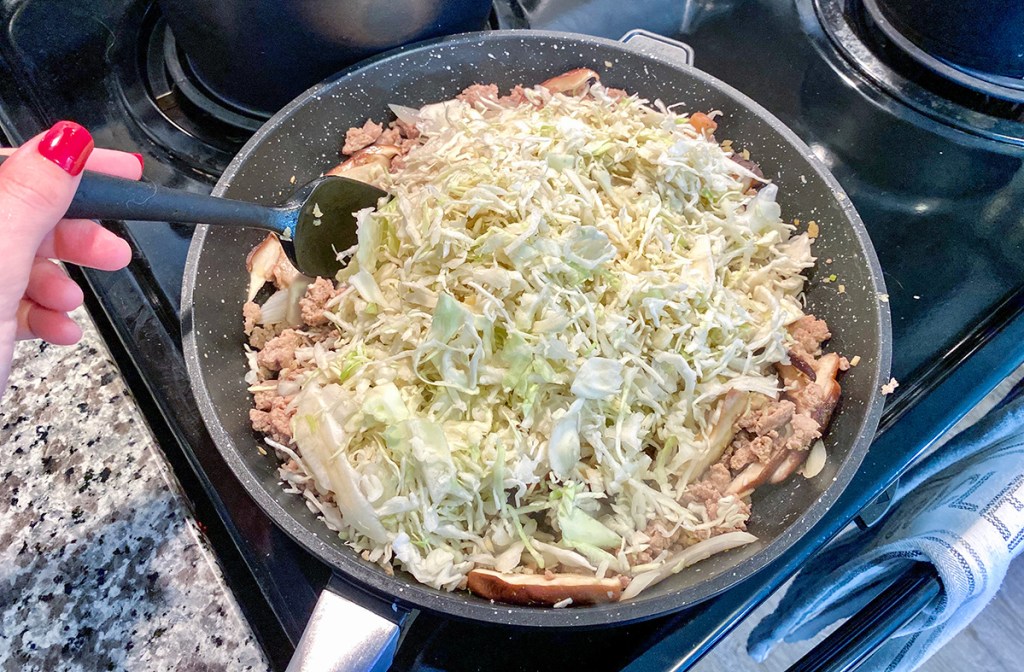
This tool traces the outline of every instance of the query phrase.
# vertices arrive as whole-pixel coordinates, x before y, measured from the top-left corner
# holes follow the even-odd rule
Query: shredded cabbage
[[[631,97],[615,102],[596,83],[590,96],[572,97],[536,88],[526,92],[536,104],[475,106],[457,99],[415,110],[393,105],[396,114],[423,134],[400,168],[382,178],[392,201],[358,214],[358,249],[337,279],[353,287],[330,306],[338,338],[334,347],[317,351],[316,371],[304,380],[292,426],[299,455],[320,498],[330,496],[341,513],[340,534],[368,559],[387,565],[392,559],[426,584],[449,591],[461,586],[475,565],[507,571],[558,566],[603,577],[606,571],[630,574],[637,554],[650,549],[652,522],[696,538],[715,524],[699,504],[681,505],[680,498],[710,449],[712,422],[723,397],[731,390],[778,394],[778,382],[771,366],[786,359],[785,326],[801,315],[802,271],[813,264],[808,240],[781,220],[775,185],[745,193],[747,172],[716,142],[699,134],[678,114]],[[750,542],[753,536],[738,532],[705,541],[671,558],[662,553],[641,568],[629,596],[710,552]],[[740,500],[726,496],[718,503],[717,522],[742,518]]]

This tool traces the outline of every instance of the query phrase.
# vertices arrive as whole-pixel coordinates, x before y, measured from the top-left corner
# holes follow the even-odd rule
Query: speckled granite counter
[[[268,665],[226,586],[214,556],[204,544],[171,471],[87,315],[77,314],[86,336],[75,348],[59,348],[36,342],[18,344],[10,385],[0,405],[0,668],[10,670],[266,670]]]

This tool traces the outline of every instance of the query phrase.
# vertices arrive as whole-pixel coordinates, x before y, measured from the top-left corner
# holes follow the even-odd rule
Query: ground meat
[[[716,463],[710,467],[708,471],[705,475],[705,480],[720,492],[724,492],[728,487],[731,482],[732,478],[731,474],[724,464],[720,463]]]
[[[277,371],[294,366],[295,362],[295,350],[303,344],[303,338],[298,332],[292,329],[286,329],[278,335],[269,340],[257,355],[257,364],[271,371]]]
[[[260,307],[255,303],[250,301],[243,305],[244,330],[247,335],[251,334],[256,326],[261,320],[261,312]]]
[[[680,527],[670,534],[664,527],[662,522],[656,520],[650,522],[644,532],[649,539],[647,550],[637,553],[631,557],[631,564],[645,564],[651,562],[663,551],[679,547],[684,547],[713,535],[744,528],[745,524],[741,522],[735,527],[716,527],[710,530],[703,530],[695,532]],[[728,468],[722,462],[712,465],[704,475],[703,479],[688,486],[680,501],[684,505],[695,503],[702,505],[705,509],[710,520],[718,516],[718,503],[733,479]],[[745,503],[740,503],[741,509],[749,516],[749,509]]]
[[[406,165],[404,157],[412,148],[419,144],[420,131],[413,125],[407,124],[398,119],[391,122],[388,130],[384,131],[378,143],[383,144],[387,143],[397,147],[400,153],[392,159],[389,168],[391,172],[404,169]]]
[[[271,280],[277,289],[283,289],[289,287],[298,275],[298,271],[291,263],[286,254],[282,251],[272,269],[272,275]]]
[[[249,413],[251,425],[255,431],[266,435],[275,441],[284,444],[291,442],[292,435],[291,428],[291,421],[296,409],[289,407],[290,398],[274,396],[269,410],[250,409]]]
[[[821,354],[821,344],[830,338],[831,334],[825,322],[811,315],[807,315],[793,322],[787,329],[795,341],[794,352],[799,356],[815,358]]]
[[[507,96],[503,96],[498,99],[498,103],[506,107],[513,107],[521,105],[530,104],[530,100],[526,96],[524,88],[520,85],[516,85]]]
[[[702,480],[687,486],[684,498],[688,499],[690,503],[695,502],[704,506],[710,519],[717,515],[718,500],[723,496],[717,487],[709,480]]]
[[[778,431],[792,419],[796,406],[789,400],[771,400],[760,408],[750,410],[739,419],[738,426],[756,435],[765,435],[772,431]]]
[[[806,450],[814,440],[821,436],[821,428],[818,422],[809,416],[801,414],[793,415],[790,427],[792,433],[785,439],[785,448],[788,450]]]
[[[792,450],[805,450],[815,438],[820,436],[820,424],[809,415],[797,413],[797,404],[790,399],[772,400],[760,407],[747,412],[738,422],[740,428],[723,460],[733,474],[738,474],[750,465],[755,463],[768,464],[775,460],[780,452]],[[814,393],[801,391],[796,393],[811,397]]]
[[[375,145],[384,145],[399,146],[399,144],[402,139],[401,133],[399,129],[391,127],[384,130],[376,141]]]
[[[691,484],[687,487],[682,500],[682,504],[697,503],[703,506],[710,521],[719,516],[719,500],[724,497],[723,492],[731,481],[731,477],[726,481],[728,470],[723,464],[719,463],[712,466],[701,481]],[[720,525],[708,530],[697,530],[691,537],[691,541],[703,540],[713,536],[727,532],[746,529],[745,520],[750,514],[749,504],[741,501],[740,507],[744,517],[734,525]],[[676,539],[682,538],[687,533],[682,531],[676,535]]]
[[[767,436],[756,436],[744,431],[737,434],[727,455],[727,464],[733,474],[739,473],[749,465],[760,462],[767,462],[776,451],[773,437]],[[773,432],[776,436],[778,432]]]
[[[826,426],[838,401],[838,396],[833,388],[834,383],[827,381],[822,384],[809,384],[800,389],[788,391],[784,395],[796,405],[798,412],[813,419],[819,425]]]
[[[346,155],[351,155],[360,150],[375,143],[382,133],[384,128],[380,125],[375,123],[371,120],[366,121],[362,127],[352,127],[346,133],[345,143],[342,148],[341,152]]]
[[[391,126],[399,131],[402,137],[409,139],[417,139],[420,135],[420,131],[415,125],[406,123],[399,119],[395,119],[391,124]]]
[[[414,147],[420,143],[417,139],[407,138],[402,140],[401,140],[398,146],[402,156],[407,153]]]
[[[475,107],[480,105],[485,99],[494,102],[498,101],[498,87],[494,84],[473,84],[462,91],[456,98]]]
[[[631,559],[631,564],[636,565],[650,563],[663,551],[672,548],[686,532],[680,528],[670,535],[659,521],[651,521],[645,530],[646,536],[650,539],[647,550],[636,553]]]
[[[283,324],[260,326],[256,326],[249,336],[249,343],[252,348],[256,350],[261,350],[272,339],[279,334],[285,325]]]
[[[656,555],[662,551],[671,547],[675,540],[675,535],[669,535],[659,526],[655,523],[651,523],[647,529],[647,533],[650,538],[649,549],[652,555]],[[652,556],[647,562],[653,560]]]
[[[264,411],[268,411],[272,408],[274,399],[279,398],[275,391],[271,390],[266,391],[258,391],[253,394],[254,400],[254,405],[257,410]]]
[[[315,327],[324,325],[328,323],[328,319],[323,316],[325,304],[337,294],[334,283],[327,278],[319,277],[315,282],[308,286],[305,295],[300,301],[300,306],[302,319],[307,325]]]

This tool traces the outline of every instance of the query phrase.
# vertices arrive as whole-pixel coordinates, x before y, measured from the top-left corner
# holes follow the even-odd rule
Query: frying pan
[[[744,579],[780,555],[824,515],[854,474],[869,446],[881,412],[880,386],[890,367],[890,324],[880,267],[862,223],[842,188],[802,141],[754,101],[693,66],[690,48],[635,30],[620,42],[572,34],[536,31],[497,31],[456,36],[406,47],[350,68],[309,90],[274,116],[243,148],[217,183],[215,195],[273,204],[335,163],[346,129],[370,118],[389,118],[388,102],[414,107],[451,98],[472,83],[495,83],[506,90],[519,83],[533,84],[573,68],[589,67],[601,73],[603,83],[668,103],[682,102],[694,110],[723,110],[718,136],[748,150],[778,185],[783,217],[817,221],[821,232],[814,249],[821,262],[811,273],[807,289],[807,311],[825,319],[834,330],[830,348],[861,361],[842,378],[844,397],[824,440],[830,456],[824,470],[812,480],[797,475],[781,486],[756,491],[749,529],[760,541],[714,557],[655,586],[631,601],[574,609],[541,609],[489,603],[464,592],[447,593],[426,587],[401,571],[390,576],[349,549],[309,511],[301,497],[282,492],[275,457],[256,451],[260,442],[249,426],[241,311],[248,280],[243,261],[263,233],[198,226],[189,251],[183,295],[183,339],[189,375],[203,418],[222,455],[259,506],[302,546],[332,568],[336,578],[324,592],[297,650],[293,669],[311,669],[325,634],[336,660],[315,665],[360,667],[388,664],[397,639],[398,623],[407,609],[431,610],[455,617],[520,626],[579,628],[625,623],[664,615],[705,600]]]

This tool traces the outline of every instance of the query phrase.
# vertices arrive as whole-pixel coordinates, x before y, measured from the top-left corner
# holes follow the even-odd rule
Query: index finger
[[[115,150],[99,148],[95,148],[86,163],[85,170],[102,173],[133,180],[138,180],[142,174],[144,161],[142,155]],[[0,156],[6,156],[12,154],[17,148],[0,148]]]

